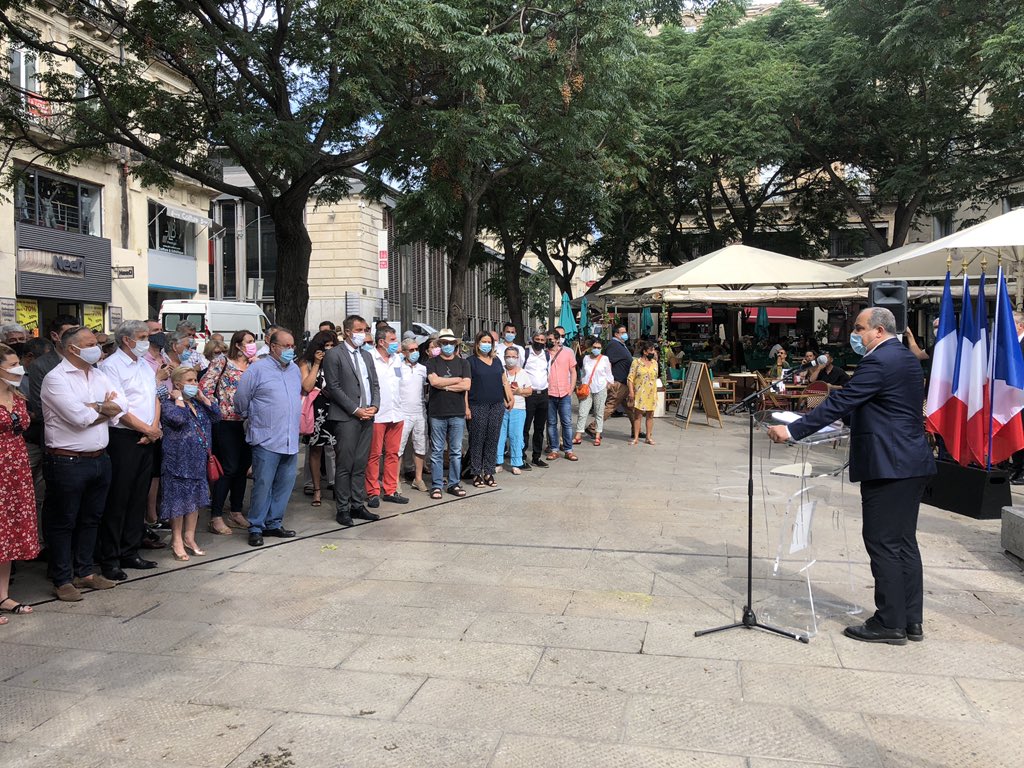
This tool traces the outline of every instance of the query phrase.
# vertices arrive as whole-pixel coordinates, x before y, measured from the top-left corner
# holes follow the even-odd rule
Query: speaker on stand
[[[907,327],[908,303],[908,283],[904,281],[876,281],[869,284],[869,304],[873,307],[883,307],[890,310],[894,314],[897,333],[902,335]]]

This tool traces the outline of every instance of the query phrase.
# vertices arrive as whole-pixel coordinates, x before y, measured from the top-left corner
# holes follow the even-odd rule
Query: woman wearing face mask
[[[195,535],[199,508],[210,504],[209,483],[207,479],[207,461],[212,442],[212,425],[221,419],[220,406],[208,399],[199,386],[196,371],[191,367],[179,366],[171,374],[173,389],[161,407],[161,425],[164,432],[161,517],[171,522],[173,556],[177,561],[189,561],[189,553],[199,556],[206,553],[197,546]]]
[[[493,352],[494,343],[490,332],[482,331],[475,336],[475,354],[470,358],[471,384],[468,400],[470,412],[469,433],[469,456],[470,474],[474,477],[473,484],[477,488],[485,486],[497,487],[494,475],[498,444],[506,404],[512,401],[511,391],[500,361],[495,358]]]
[[[211,488],[210,520],[209,529],[212,534],[230,535],[233,528],[248,530],[248,522],[242,511],[246,486],[246,476],[252,462],[251,449],[246,441],[242,418],[235,412],[234,399],[239,381],[258,351],[254,334],[246,330],[239,330],[231,337],[225,357],[213,361],[202,379],[201,388],[205,397],[218,405],[222,419],[214,423],[212,430],[213,452],[222,465],[223,475]],[[224,505],[230,497],[230,512],[225,516]]]
[[[167,343],[164,353],[165,361],[172,370],[181,366],[195,367],[198,361],[191,348],[192,339],[186,331],[177,331],[167,339]]]
[[[302,380],[302,390],[304,395],[309,395],[315,388],[318,392],[313,403],[314,420],[312,433],[301,438],[309,447],[309,465],[313,486],[312,506],[321,507],[321,468],[325,446],[336,446],[336,438],[326,426],[330,402],[325,392],[326,384],[322,363],[326,352],[337,344],[337,333],[330,331],[321,331],[316,334],[307,345],[299,364]]]
[[[14,350],[4,344],[0,344],[0,465],[3,469],[0,473],[0,625],[9,622],[4,614],[27,614],[32,612],[31,606],[21,604],[9,597],[8,592],[12,560],[33,560],[39,553],[34,490],[25,440],[22,436],[29,425],[29,416],[25,399],[18,390],[25,373]]]
[[[603,416],[608,392],[607,386],[614,379],[610,361],[603,353],[603,340],[594,337],[589,344],[589,350],[582,362],[582,374],[579,380],[581,385],[586,385],[588,389],[588,396],[579,399],[580,389],[578,385],[579,410],[577,421],[576,434],[573,440],[574,445],[581,444],[587,421],[592,409],[595,417],[594,446],[601,446],[604,421]]]
[[[521,366],[521,360],[517,347],[509,346],[504,350],[505,380],[512,395],[512,402],[508,403],[505,410],[498,442],[496,457],[499,466],[503,461],[506,438],[510,444],[510,458],[511,474],[518,475],[522,474],[524,443],[524,429],[526,418],[526,398],[532,394],[531,377]]]
[[[646,417],[646,443],[653,446],[653,413],[655,408],[657,391],[657,382],[659,371],[656,348],[652,341],[643,341],[640,345],[641,356],[633,360],[627,381],[628,393],[628,403],[632,409],[632,422],[633,432],[630,445],[637,445],[639,438],[641,418]]]

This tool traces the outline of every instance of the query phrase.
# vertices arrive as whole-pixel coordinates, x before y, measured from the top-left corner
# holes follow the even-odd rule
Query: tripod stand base
[[[718,627],[696,631],[693,636],[697,637],[737,628],[759,629],[808,644],[810,637],[759,622],[753,610],[748,606],[744,606],[742,621]]]

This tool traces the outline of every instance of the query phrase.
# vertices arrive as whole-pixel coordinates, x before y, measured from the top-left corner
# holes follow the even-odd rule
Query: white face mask
[[[99,362],[102,357],[102,349],[98,346],[85,348],[78,347],[78,355],[83,361],[89,365],[94,365]]]
[[[365,343],[366,339],[366,334],[363,332],[354,332],[352,335],[352,343],[355,348],[359,348]]]
[[[136,341],[133,347],[133,352],[137,357],[141,357],[145,355],[148,351],[150,347],[150,342],[147,340],[142,340],[140,341]]]
[[[20,385],[25,374],[25,370],[23,366],[19,365],[9,369],[1,369],[4,375],[3,380],[13,389],[17,389]]]

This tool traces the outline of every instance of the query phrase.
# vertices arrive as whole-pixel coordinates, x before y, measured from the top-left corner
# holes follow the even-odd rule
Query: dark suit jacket
[[[359,409],[362,386],[359,368],[354,364],[351,348],[345,341],[326,352],[323,362],[325,385],[324,393],[330,401],[328,419],[335,421],[348,421],[354,418],[354,412]],[[375,367],[371,355],[364,349],[360,349],[358,353],[364,361],[370,381],[371,402],[366,405],[379,408],[380,404],[380,389]]]
[[[924,385],[922,368],[917,358],[893,337],[880,344],[861,361],[847,386],[831,393],[821,405],[789,426],[790,435],[798,440],[811,434],[835,420],[849,416],[851,433],[850,468],[850,481],[906,478],[933,475],[936,470],[931,450],[924,435],[923,424]]]
[[[625,383],[628,377],[630,368],[632,363],[632,355],[624,344],[616,338],[613,338],[604,345],[604,353],[608,358],[612,368],[614,382]]]

